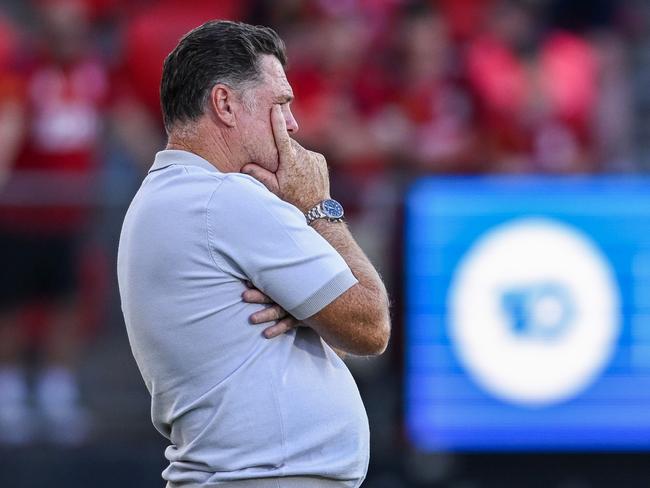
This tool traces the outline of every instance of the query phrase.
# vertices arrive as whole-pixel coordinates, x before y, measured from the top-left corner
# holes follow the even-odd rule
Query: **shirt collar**
[[[201,157],[191,152],[182,150],[164,150],[158,152],[155,157],[153,165],[149,170],[150,173],[174,164],[176,165],[189,166],[196,166],[212,172],[219,172],[217,168],[209,162]]]

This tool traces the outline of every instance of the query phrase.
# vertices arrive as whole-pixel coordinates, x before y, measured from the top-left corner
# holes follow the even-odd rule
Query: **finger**
[[[273,305],[255,313],[250,316],[250,320],[252,324],[259,324],[283,319],[287,316],[287,312],[278,305]]]
[[[294,139],[290,139],[291,147],[295,150],[300,150],[307,151],[298,141]]]
[[[282,113],[280,105],[274,104],[271,110],[271,123],[275,142],[279,157],[279,161],[280,163],[284,162],[291,152],[292,146],[291,139],[287,131],[286,122]]]
[[[279,186],[276,175],[269,171],[254,163],[249,163],[242,167],[241,172],[250,176],[261,182],[263,184],[273,193],[278,194],[279,192]]]
[[[243,300],[248,303],[263,304],[269,304],[273,303],[272,299],[267,296],[259,290],[253,288],[244,291],[242,295]]]
[[[292,329],[298,327],[299,323],[294,317],[288,317],[284,319],[279,321],[275,324],[267,328],[263,331],[263,335],[268,339],[276,337],[287,332]]]

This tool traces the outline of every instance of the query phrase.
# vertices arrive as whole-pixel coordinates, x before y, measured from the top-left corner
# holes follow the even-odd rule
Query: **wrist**
[[[326,219],[319,219],[312,222],[309,226],[316,230],[320,234],[326,234],[332,231],[337,228],[341,229],[342,228],[347,228],[345,221],[340,222],[336,222],[330,221]]]
[[[308,213],[311,209],[318,205],[322,202],[326,200],[330,200],[331,196],[329,194],[325,194],[321,196],[310,196],[298,202],[295,206],[299,208],[304,214]]]
[[[306,222],[310,225],[315,222],[321,220],[325,220],[329,222],[338,223],[343,222],[344,212],[343,206],[337,201],[330,198],[331,199],[326,199],[319,202],[308,210],[305,214]]]

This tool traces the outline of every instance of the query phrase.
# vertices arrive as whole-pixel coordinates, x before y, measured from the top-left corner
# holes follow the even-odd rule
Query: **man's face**
[[[262,55],[260,61],[261,81],[244,94],[244,102],[237,119],[237,125],[242,139],[242,143],[250,162],[253,162],[272,172],[278,171],[278,155],[272,131],[270,116],[273,105],[281,105],[287,129],[290,134],[297,132],[298,125],[290,110],[290,104],[293,98],[293,92],[288,82],[282,66],[278,59],[271,55]]]

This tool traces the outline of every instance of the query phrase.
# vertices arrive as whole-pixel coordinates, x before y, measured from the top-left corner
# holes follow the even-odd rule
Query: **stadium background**
[[[638,177],[650,168],[650,4],[642,0],[443,0],[433,1],[381,0],[159,0],[3,0],[0,6],[0,114],[0,131],[5,141],[12,136],[11,114],[14,106],[28,103],[27,77],[52,62],[46,22],[59,22],[80,48],[75,56],[92,59],[92,82],[104,89],[87,107],[98,126],[83,142],[89,178],[76,205],[91,209],[92,217],[77,259],[82,286],[83,348],[78,369],[83,400],[94,421],[88,437],[72,446],[37,438],[20,446],[0,445],[0,486],[135,487],[161,486],[164,440],[154,431],[149,418],[149,399],[133,361],[122,322],[114,274],[116,247],[122,217],[156,150],[164,144],[157,94],[161,62],[182,33],[210,18],[226,18],[273,26],[286,41],[290,60],[288,75],[296,94],[295,115],[300,125],[299,141],[326,155],[332,170],[333,195],[344,204],[353,233],[384,276],[393,300],[393,336],[389,350],[380,359],[354,359],[348,363],[360,386],[371,424],[373,450],[366,486],[386,488],[431,486],[470,487],[537,486],[567,488],[610,486],[649,486],[648,455],[642,452],[456,452],[419,452],[410,441],[405,426],[404,201],[412,182],[424,176],[511,175],[515,178],[530,174],[564,178],[568,175],[624,174]],[[41,186],[28,177],[20,192],[1,195],[2,203],[43,206]],[[0,181],[14,176],[13,155],[0,150]],[[35,221],[29,216],[14,225],[28,227]],[[39,362],[38,353],[30,354],[29,363]],[[37,163],[29,170],[38,177]]]

